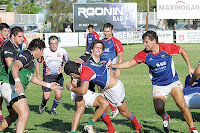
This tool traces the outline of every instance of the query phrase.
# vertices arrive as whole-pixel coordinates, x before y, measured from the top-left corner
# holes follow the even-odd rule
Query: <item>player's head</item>
[[[41,57],[43,53],[44,47],[45,49],[45,45],[44,41],[39,38],[35,39],[33,39],[30,43],[27,49],[31,51],[33,54],[34,52],[34,58],[38,59],[41,58]]]
[[[13,42],[14,43],[17,45],[18,45],[22,44],[24,37],[24,32],[22,28],[18,26],[16,26],[12,28],[10,34],[11,39]]]
[[[158,42],[158,37],[155,31],[146,31],[148,32],[144,33],[142,37],[143,41],[148,37],[150,41],[151,41],[155,40],[157,44]]]
[[[104,24],[103,28],[105,39],[110,39],[113,35],[113,25],[111,23],[108,23]]]
[[[58,37],[53,35],[54,36],[50,36],[49,38],[49,42],[50,48],[52,51],[56,51],[58,47],[59,41],[58,42]]]
[[[0,37],[3,39],[7,39],[9,34],[9,25],[5,23],[0,23]]]
[[[80,75],[79,68],[80,68],[80,64],[78,63],[73,62],[75,61],[69,61],[65,64],[64,69],[64,71],[67,75],[76,77]]]
[[[93,56],[100,57],[103,52],[105,48],[105,46],[103,42],[104,41],[98,40],[94,40],[90,46],[90,52],[92,55]]]
[[[93,25],[89,25],[88,28],[89,33],[92,33],[94,30],[94,26]]]
[[[155,47],[158,42],[158,37],[156,33],[157,32],[151,31],[147,31],[147,32],[143,34],[142,38],[144,43],[145,49],[148,51],[152,51],[154,47]]]

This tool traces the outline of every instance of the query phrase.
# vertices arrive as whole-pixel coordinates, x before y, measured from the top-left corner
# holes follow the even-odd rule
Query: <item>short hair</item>
[[[50,40],[56,40],[54,39],[58,40],[58,37],[54,35],[53,35],[49,37],[49,43],[50,45]]]
[[[10,36],[11,38],[13,33],[15,35],[16,35],[20,32],[24,32],[24,31],[21,27],[17,26],[15,26],[11,29]]]
[[[105,45],[103,41],[99,40],[96,40],[92,41],[92,42],[90,46],[90,50],[91,48],[92,50],[97,43],[101,43],[103,47],[103,52],[105,48]],[[91,54],[91,51],[90,52]]]
[[[111,28],[109,29],[113,30],[113,25],[110,23],[106,23],[105,25],[104,23],[103,29],[106,28]]]
[[[158,42],[158,36],[156,32],[154,31],[147,31],[147,32],[143,34],[142,39],[144,40],[147,36],[152,42],[155,38],[157,44]]]
[[[94,26],[90,24],[89,26],[88,24],[88,28],[94,28]]]
[[[79,75],[81,74],[79,72],[78,69],[80,66],[80,64],[78,63],[73,62],[75,61],[69,61],[65,64],[64,68],[64,72],[68,75],[72,73]]]
[[[0,30],[3,30],[5,28],[9,29],[9,25],[5,23],[0,23]]]
[[[44,41],[39,38],[35,38],[37,39],[33,39],[30,43],[27,49],[31,51],[35,50],[37,48],[41,49],[40,50],[46,47]]]

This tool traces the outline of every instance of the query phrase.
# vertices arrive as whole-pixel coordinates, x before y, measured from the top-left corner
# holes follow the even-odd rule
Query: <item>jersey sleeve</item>
[[[94,32],[95,40],[99,40],[99,36],[98,33]]]
[[[145,63],[145,59],[147,55],[148,54],[143,51],[140,52],[134,56],[134,60],[138,63],[137,64]]]
[[[90,68],[86,66],[82,66],[82,70],[80,76],[81,82],[85,81],[89,81],[88,82],[93,79],[94,76],[96,75],[94,71]]]
[[[63,51],[63,59],[66,63],[67,62],[70,60],[67,52],[64,48]]]
[[[172,55],[176,55],[179,54],[180,46],[173,44],[172,43],[168,44],[162,43],[164,44],[160,44],[160,45],[163,49],[164,51],[168,53],[168,54],[172,56]]]
[[[11,47],[7,47],[5,48],[3,53],[5,58],[10,58],[8,57],[15,58],[15,53],[14,55],[15,52],[13,48]]]
[[[123,52],[123,48],[122,44],[119,40],[115,39],[113,39],[115,47],[116,53],[118,54],[122,52]]]
[[[32,56],[30,52],[28,51],[24,51],[18,54],[20,55],[17,56],[15,61],[20,61],[23,66],[23,67],[27,65],[28,63],[32,61]]]

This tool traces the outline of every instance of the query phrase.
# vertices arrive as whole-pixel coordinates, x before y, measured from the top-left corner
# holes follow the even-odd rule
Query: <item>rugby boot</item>
[[[110,117],[112,118],[116,117],[119,112],[118,108],[117,110],[113,111],[110,113]]]
[[[44,107],[40,106],[39,107],[38,113],[41,114],[42,114],[45,109],[45,105]]]
[[[87,125],[87,123],[84,127],[84,130],[89,133],[94,133],[94,130],[92,125]]]
[[[169,133],[170,129],[170,125],[169,121],[170,119],[166,120],[163,120],[163,128],[165,132],[165,133]]]
[[[52,111],[51,109],[51,114],[54,115],[58,115],[56,111],[56,109],[55,107]]]

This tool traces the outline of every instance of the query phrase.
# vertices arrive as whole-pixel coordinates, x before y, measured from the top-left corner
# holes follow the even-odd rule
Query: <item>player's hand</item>
[[[190,76],[191,78],[194,73],[195,69],[192,67],[188,69],[190,70],[189,71]]]
[[[64,87],[59,86],[61,85],[55,82],[51,82],[50,85],[50,89],[55,90],[60,90],[62,88]]]
[[[109,66],[113,63],[112,62],[110,58],[108,62],[107,61],[107,66]]]
[[[67,89],[71,91],[70,89],[72,86],[72,84],[71,83],[67,83],[66,86]]]
[[[74,78],[73,78],[71,82],[72,87],[77,87],[77,83],[78,79]]]
[[[16,81],[18,82],[15,82],[15,93],[20,94],[23,92],[24,92],[23,86],[22,85],[20,81]]]

